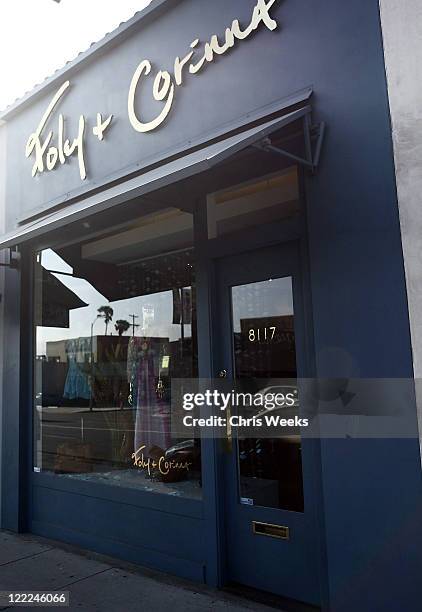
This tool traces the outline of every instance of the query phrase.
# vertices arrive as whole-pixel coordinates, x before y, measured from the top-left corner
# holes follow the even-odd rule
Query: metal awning
[[[24,224],[0,238],[0,249],[12,247],[67,225],[150,193],[156,190],[211,169],[235,154],[251,146],[258,146],[270,152],[292,157],[288,152],[272,146],[270,139],[271,135],[286,126],[298,120],[303,120],[307,159],[292,156],[296,161],[313,169],[318,162],[323,133],[323,125],[320,130],[315,155],[309,145],[311,137],[311,106],[307,105],[299,109],[214,143],[174,160],[170,161],[131,179],[80,200],[61,209]]]

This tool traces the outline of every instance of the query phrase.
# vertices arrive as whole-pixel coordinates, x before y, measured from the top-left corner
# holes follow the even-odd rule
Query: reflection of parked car
[[[290,385],[274,385],[262,389],[254,394],[254,405],[258,410],[256,416],[261,417],[267,414],[276,412],[283,416],[283,418],[291,418],[299,414],[299,407],[298,390],[296,386]],[[261,406],[257,405],[260,400]],[[282,401],[284,397],[286,401]]]
[[[194,478],[200,479],[201,463],[200,440],[188,439],[175,444],[165,451],[157,446],[154,446],[149,449],[149,456],[155,460],[156,464],[156,468],[153,472],[153,476],[164,482],[177,482]]]

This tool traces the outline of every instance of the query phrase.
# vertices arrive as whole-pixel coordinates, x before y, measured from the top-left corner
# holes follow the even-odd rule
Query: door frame
[[[298,259],[303,305],[303,338],[305,369],[308,377],[316,377],[314,333],[308,247],[308,232],[305,212],[293,218],[244,230],[232,235],[208,239],[207,207],[200,200],[194,213],[197,272],[198,336],[199,377],[208,379],[216,377],[220,364],[219,351],[215,349],[219,344],[219,331],[213,315],[218,312],[216,266],[216,260],[231,256],[292,242],[296,243],[299,255]],[[210,550],[207,568],[207,582],[211,585],[222,588],[228,583],[226,537],[225,499],[223,494],[224,470],[224,451],[220,440],[203,439],[202,444],[202,461],[210,467],[203,471],[204,518],[207,524],[207,544]],[[319,440],[315,440],[314,450],[315,467],[311,476],[315,489],[315,521],[317,532],[317,563],[321,597],[321,610],[328,610],[328,577],[325,542],[325,524],[323,507],[321,447]],[[301,199],[304,203],[304,181],[301,179]]]
[[[225,517],[228,527],[226,537],[228,544],[227,555],[234,567],[230,571],[230,578],[242,583],[242,576],[248,586],[248,580],[255,581],[253,566],[249,565],[249,578],[238,570],[244,559],[243,553],[232,549],[235,541],[253,556],[253,550],[260,551],[260,565],[265,564],[266,559],[270,560],[268,574],[277,566],[277,557],[269,556],[271,549],[280,549],[280,568],[286,565],[284,575],[269,581],[267,589],[280,590],[280,595],[296,591],[295,598],[301,601],[313,601],[313,605],[320,605],[320,593],[317,563],[318,555],[318,544],[316,532],[316,505],[313,473],[315,462],[315,440],[307,439],[302,441],[302,462],[304,506],[302,510],[289,510],[285,508],[266,507],[260,504],[256,506],[242,506],[239,502],[239,484],[238,441],[233,433],[233,450],[229,453],[224,453],[225,473],[224,494],[220,495],[225,501]],[[291,241],[216,260],[219,310],[215,319],[220,333],[219,368],[225,368],[235,378],[232,287],[262,282],[268,279],[290,278],[294,305],[295,338],[298,378],[305,378],[310,375],[306,365],[307,350],[304,335],[302,286],[298,242]],[[295,534],[285,545],[253,536],[250,527],[253,520],[274,524],[288,525]],[[301,562],[300,557],[309,542],[308,553]],[[247,529],[247,533],[240,537],[240,531]],[[279,580],[285,583],[284,593],[282,588]]]

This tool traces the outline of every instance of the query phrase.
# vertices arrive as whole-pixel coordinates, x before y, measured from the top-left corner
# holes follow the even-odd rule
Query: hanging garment
[[[136,337],[132,337],[129,342],[128,355],[128,378],[131,390],[131,404],[136,410],[134,442],[134,452],[145,446],[143,455],[147,456],[151,448],[156,446],[164,450],[171,445],[170,422],[170,407],[157,393],[157,383],[158,377],[155,372],[155,361],[156,352],[153,348],[150,339]]]
[[[89,338],[76,338],[78,339],[67,340],[65,344],[65,349],[68,361],[68,370],[65,383],[63,397],[67,399],[74,399],[79,398],[86,399],[90,399],[91,393],[87,374],[80,367],[85,365],[90,355],[91,346]]]

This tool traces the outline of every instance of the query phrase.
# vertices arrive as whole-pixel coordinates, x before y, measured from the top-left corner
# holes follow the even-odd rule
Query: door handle
[[[230,423],[232,411],[231,410],[231,406],[229,405],[226,410],[226,436],[224,440],[224,448],[225,452],[229,454],[232,453],[233,449],[233,439],[231,423]]]
[[[226,409],[226,428],[225,451],[228,453],[232,453],[233,449],[233,435],[231,423],[232,407],[230,403],[229,403]],[[224,370],[224,377],[228,376],[226,370]]]
[[[231,409],[230,404],[226,410],[226,436],[224,442],[224,448],[225,452],[230,453],[232,452],[233,448],[232,432],[230,422],[231,413]],[[227,369],[221,369],[218,373],[218,377],[222,379],[227,378]]]

